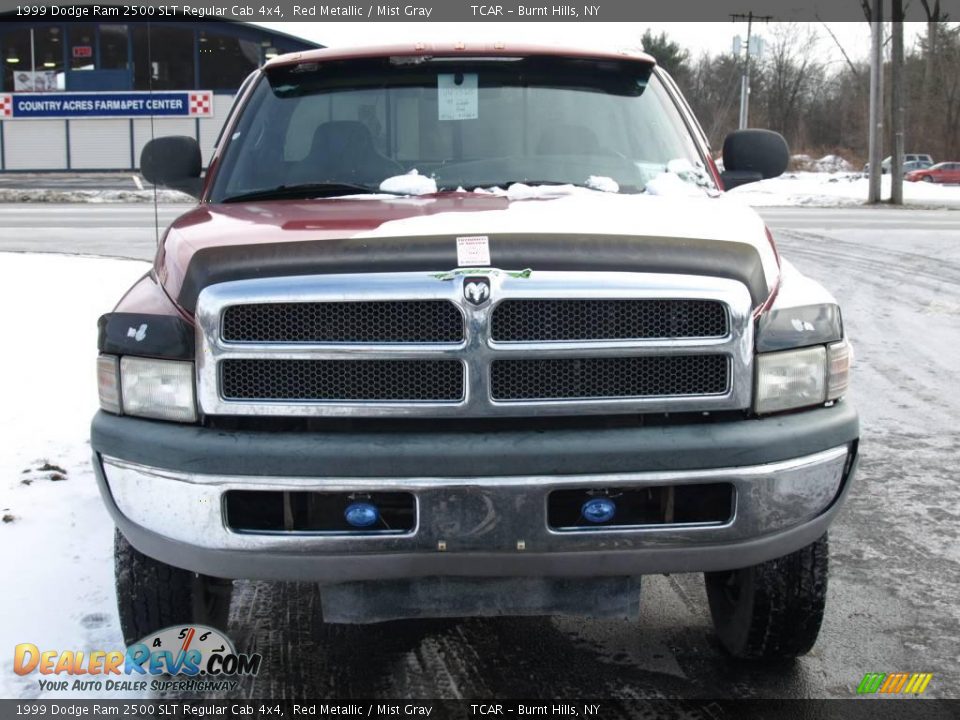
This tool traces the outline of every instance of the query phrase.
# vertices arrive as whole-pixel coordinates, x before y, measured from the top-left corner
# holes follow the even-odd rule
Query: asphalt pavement
[[[264,655],[266,665],[248,691],[251,698],[293,697],[476,698],[514,697],[581,698],[850,698],[866,672],[934,672],[926,696],[960,699],[960,487],[956,470],[960,437],[960,390],[957,385],[957,350],[960,346],[960,211],[796,208],[762,210],[784,257],[831,289],[838,298],[856,357],[850,398],[861,410],[863,435],[859,476],[846,506],[831,531],[831,570],[827,613],[819,641],[809,655],[791,664],[735,663],[723,654],[714,638],[701,575],[687,574],[644,578],[639,619],[633,622],[539,618],[401,622],[369,626],[328,626],[318,621],[318,592],[303,584],[238,583],[228,633]],[[0,206],[0,250],[78,253],[149,259],[155,244],[152,206]],[[163,226],[183,208],[162,206],[159,219]]]
[[[8,172],[0,173],[0,189],[23,190],[83,190],[88,191],[111,190],[138,190],[147,185],[136,171],[127,172],[84,172],[54,173],[44,172],[40,173]]]

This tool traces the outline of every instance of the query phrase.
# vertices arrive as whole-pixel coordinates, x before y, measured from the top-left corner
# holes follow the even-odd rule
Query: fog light
[[[609,521],[614,517],[616,510],[616,503],[608,497],[590,499],[584,503],[581,509],[582,517],[587,521],[593,523],[601,523]]]
[[[361,528],[366,528],[375,524],[379,519],[379,513],[376,507],[370,503],[358,502],[350,505],[345,509],[344,516],[347,523],[354,527]]]

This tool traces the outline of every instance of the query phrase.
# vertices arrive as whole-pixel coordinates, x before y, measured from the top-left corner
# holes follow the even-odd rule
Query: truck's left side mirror
[[[783,136],[774,131],[758,129],[732,131],[725,139],[723,146],[723,157],[724,171],[721,176],[725,189],[729,190],[737,186],[779,176],[786,170],[789,162],[789,148]]]
[[[148,140],[141,153],[140,166],[141,172],[146,180],[153,184],[179,190],[195,197],[199,198],[202,188],[201,174],[202,170],[202,159],[200,147],[194,138],[187,136],[166,136]]]

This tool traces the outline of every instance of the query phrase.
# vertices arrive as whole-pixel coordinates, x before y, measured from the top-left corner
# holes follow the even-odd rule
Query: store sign
[[[72,47],[72,57],[76,59],[91,58],[93,57],[93,50],[92,46],[86,45],[81,45]]]
[[[213,117],[213,95],[211,91],[165,91],[161,92],[112,92],[0,94],[0,120],[56,118],[117,118],[156,117],[187,117],[208,118]]]

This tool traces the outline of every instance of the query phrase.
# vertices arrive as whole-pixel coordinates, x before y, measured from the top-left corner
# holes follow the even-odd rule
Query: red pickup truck
[[[821,626],[827,583],[827,531],[849,490],[857,461],[858,414],[845,400],[851,352],[835,299],[780,256],[761,218],[722,190],[782,173],[789,158],[782,136],[763,130],[735,131],[723,144],[724,173],[717,172],[703,132],[670,77],[648,55],[520,46],[457,44],[307,52],[275,58],[245,81],[202,180],[200,150],[192,138],[158,137],[142,153],[142,171],[150,181],[194,193],[198,204],[167,228],[151,269],[100,322],[98,372],[101,407],[92,424],[92,443],[102,496],[116,523],[116,565],[121,626],[128,641],[177,622],[223,623],[235,579],[316,581],[326,622],[364,623],[411,617],[529,614],[633,616],[643,574],[703,572],[718,637],[731,654],[744,657],[792,657],[810,650]]]

